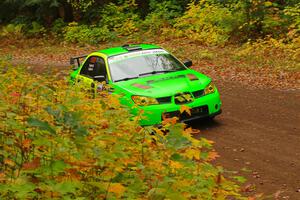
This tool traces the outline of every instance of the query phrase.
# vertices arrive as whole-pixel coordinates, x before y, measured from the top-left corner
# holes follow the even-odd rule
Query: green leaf
[[[88,132],[86,128],[82,126],[78,126],[80,127],[77,127],[74,131],[76,135],[80,136],[84,136],[88,135]]]
[[[16,197],[22,199],[28,199],[34,195],[35,193],[34,188],[35,190],[36,186],[34,184],[30,183],[27,182],[26,184],[16,185],[12,185],[7,189],[9,190],[13,192],[14,192]]]
[[[55,117],[56,120],[58,120],[59,116],[61,112],[61,111],[57,109],[53,109],[52,107],[48,106],[45,108],[45,112],[46,110],[47,112],[48,113],[54,117]]]
[[[56,160],[58,161],[54,161],[51,166],[52,167],[53,173],[59,173],[64,171],[69,165],[65,163],[65,162],[61,160]]]
[[[171,191],[173,192],[168,192],[166,196],[167,199],[174,200],[184,200],[187,199],[183,197],[180,193],[176,192]]]
[[[169,148],[173,148],[177,150],[182,148],[187,147],[191,145],[191,142],[185,137],[180,133],[172,131],[167,135],[166,140],[167,138],[167,145]]]
[[[161,188],[153,188],[148,192],[148,196],[150,200],[161,200],[165,199],[165,196],[166,190]]]
[[[71,194],[76,195],[76,193],[77,189],[81,187],[81,184],[78,182],[73,182],[67,181],[69,182],[65,182],[59,183],[55,185],[54,184],[53,190],[56,192],[58,192],[63,195],[67,194]]]
[[[182,160],[182,156],[179,154],[178,153],[174,153],[173,155],[172,153],[171,160],[176,161],[181,161]]]
[[[247,180],[247,179],[241,176],[234,176],[233,178],[236,180],[241,183],[245,183]]]
[[[51,143],[48,139],[44,137],[40,137],[40,138],[34,140],[33,143],[34,144],[38,146],[50,146],[51,144]]]
[[[33,118],[29,118],[28,121],[28,123],[30,126],[40,128],[38,129],[43,130],[48,132],[52,134],[55,134],[56,132],[48,122],[45,122],[38,119]]]

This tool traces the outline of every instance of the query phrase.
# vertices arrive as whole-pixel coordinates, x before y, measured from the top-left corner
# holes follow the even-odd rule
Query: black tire
[[[216,116],[207,116],[209,117],[205,117],[204,120],[208,122],[210,122],[214,121],[214,120]]]

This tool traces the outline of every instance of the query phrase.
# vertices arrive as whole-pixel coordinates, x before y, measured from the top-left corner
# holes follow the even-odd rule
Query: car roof
[[[138,44],[136,45],[125,45],[117,47],[109,48],[98,51],[100,53],[102,53],[108,56],[108,57],[111,56],[117,55],[130,52],[130,51],[134,51],[129,49],[132,48],[139,48],[133,50],[142,50],[155,49],[160,48],[159,46],[150,44]]]

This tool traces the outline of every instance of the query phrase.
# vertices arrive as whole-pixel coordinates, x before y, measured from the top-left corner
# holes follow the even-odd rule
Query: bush
[[[67,25],[68,24],[64,22],[62,18],[57,18],[59,19],[56,19],[52,25],[51,30],[51,31],[54,35],[59,36],[63,34],[64,29]]]
[[[288,35],[287,33],[288,38],[294,39],[295,38],[300,37],[300,2],[293,7],[289,7],[289,6],[284,9],[284,13],[285,15],[288,19],[290,26],[289,25],[289,30]]]
[[[279,68],[287,70],[300,70],[300,37],[293,38],[290,42],[286,42],[285,39],[275,39],[271,37],[267,37],[267,38],[255,40],[256,41],[249,41],[241,46],[234,57],[240,60],[245,59],[253,63],[258,62],[262,65]]]
[[[41,36],[46,33],[46,31],[45,27],[42,26],[42,25],[35,21],[34,20],[31,24],[30,28],[28,29],[26,33],[28,36],[32,36],[36,37]]]
[[[263,3],[265,4],[263,5],[264,9],[264,13],[262,23],[262,36],[271,35],[275,38],[279,38],[283,32],[284,33],[287,32],[287,25],[285,22],[283,15],[283,13],[278,4],[268,1]]]
[[[130,0],[129,0],[119,5],[112,3],[107,4],[100,10],[98,14],[101,18],[98,22],[93,25],[80,25],[76,22],[70,23],[64,30],[64,37],[67,42],[74,42],[84,44],[86,43],[91,44],[96,44],[100,42],[108,41],[112,41],[118,37],[134,35],[133,34],[138,31],[138,27],[139,19],[138,15],[133,12],[136,5]]]
[[[46,30],[42,25],[35,21],[31,22],[33,23],[27,24],[20,23],[16,24],[9,24],[3,27],[1,32],[1,36],[11,38],[31,37],[37,37],[41,36],[46,33]]]
[[[0,74],[0,199],[147,199],[226,199],[230,198],[244,199],[239,193],[239,187],[234,183],[224,178],[222,169],[213,167],[210,163],[217,155],[211,148],[211,142],[203,138],[197,140],[191,137],[192,129],[184,129],[184,124],[174,124],[173,120],[165,121],[163,125],[170,130],[168,134],[161,129],[143,128],[138,125],[138,118],[130,121],[130,116],[126,109],[120,107],[118,100],[113,96],[106,93],[97,94],[95,98],[89,98],[87,94],[79,89],[70,87],[65,81],[58,81],[48,77],[29,74],[16,67],[1,63]],[[154,134],[148,134],[152,129]]]
[[[169,1],[171,0],[160,2],[160,4],[157,0],[153,0],[151,1],[150,2],[150,7],[151,11],[146,17],[142,24],[142,28],[152,33],[160,33],[166,28],[170,28],[174,23],[176,18],[180,16],[182,9],[179,5],[176,5],[174,1]]]
[[[188,9],[183,16],[177,19],[175,25],[175,35],[180,37],[184,37],[206,44],[213,44],[213,45],[226,43],[229,39],[234,30],[236,30],[240,22],[236,19],[239,19],[239,16],[233,14],[229,8],[223,7],[217,4],[212,4],[207,1],[200,1],[202,2],[197,4],[193,2],[190,3]]]
[[[1,34],[0,36],[5,37],[19,38],[24,36],[24,30],[23,32],[25,25],[26,24],[9,24],[7,25],[3,27],[2,26]]]
[[[106,26],[110,31],[114,31],[117,35],[122,36],[128,36],[133,34],[138,31],[138,27],[140,22],[140,19],[138,15],[134,12],[136,8],[136,4],[132,0],[128,0],[123,3],[124,4],[118,5],[117,5],[113,3],[106,4],[103,8],[100,13],[101,18],[99,22],[99,27]]]
[[[79,25],[78,23],[74,22],[68,25],[64,30],[64,39],[68,42],[78,43],[83,44],[97,44],[97,43],[109,40],[113,40],[115,38],[114,33],[113,33],[109,30],[107,26],[98,27],[85,25]]]

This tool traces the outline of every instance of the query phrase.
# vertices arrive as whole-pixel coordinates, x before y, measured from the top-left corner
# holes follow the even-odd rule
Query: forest
[[[116,1],[94,0],[5,0],[0,2],[0,22],[2,25],[1,37],[13,35],[28,37],[41,37],[45,35],[49,35],[61,38],[67,41],[74,42],[95,44],[99,42],[116,40],[121,37],[136,37],[143,34],[150,36],[157,35],[170,38],[186,38],[202,44],[213,45],[223,45],[227,43],[244,43],[250,40],[255,40],[265,38],[272,38],[280,40],[284,43],[299,42],[300,16],[299,18],[300,3],[296,0],[272,0],[268,1],[264,0],[204,0],[200,1],[180,0],[165,0],[161,1],[153,0],[120,0]]]

